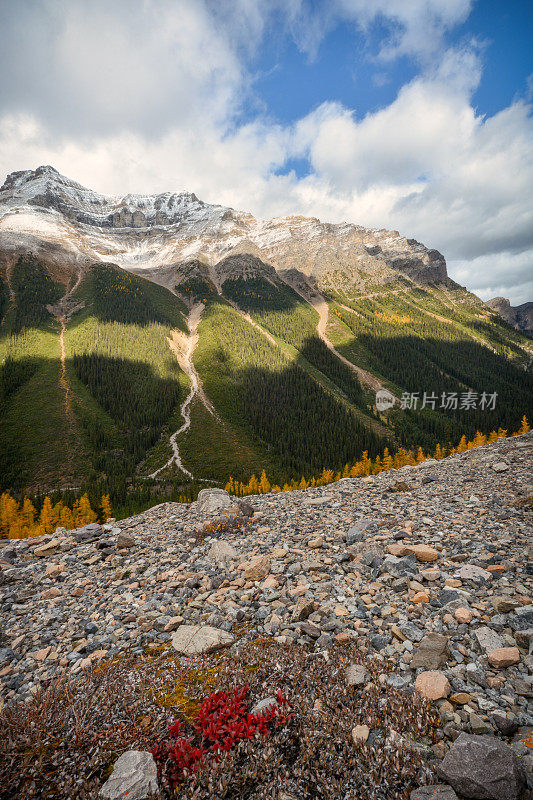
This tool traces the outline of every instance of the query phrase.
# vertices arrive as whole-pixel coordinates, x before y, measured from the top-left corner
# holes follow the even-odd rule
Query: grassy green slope
[[[291,288],[282,284],[273,284],[263,278],[247,279],[240,278],[226,281],[223,287],[224,293],[274,336],[294,348],[304,370],[309,365],[326,377],[352,404],[364,409],[364,401],[362,389],[354,373],[331,352],[317,334],[318,313]]]
[[[533,377],[523,369],[529,358],[527,340],[509,326],[494,319],[474,296],[462,289],[402,287],[400,291],[382,289],[376,296],[354,300],[330,293],[330,323],[327,334],[345,356],[384,379],[395,392],[434,392],[440,398],[443,393],[473,391],[479,394],[496,392],[498,396],[495,411],[475,410],[440,411],[392,412],[390,418],[404,443],[432,447],[438,442],[454,441],[459,433],[473,434],[478,429],[487,432],[500,426],[517,429],[522,413],[531,414]]]
[[[70,320],[65,338],[70,374],[88,390],[96,405],[80,395],[76,407],[85,436],[93,453],[94,471],[101,476],[131,476],[160,438],[167,439],[187,387],[187,378],[180,369],[168,342],[172,329],[187,330],[184,304],[164,288],[114,268],[98,266],[92,269],[75,294],[75,298],[86,302],[85,308]]]
[[[65,394],[59,384],[60,372],[59,325],[46,309],[46,303],[54,303],[63,293],[63,288],[54,282],[37,262],[30,258],[21,258],[12,270],[11,283],[15,296],[13,303],[5,302],[6,313],[0,326],[0,470],[2,488],[22,489],[77,484],[87,473],[86,454],[80,436],[64,414]]]
[[[172,329],[186,330],[185,305],[166,290],[111,266],[95,266],[86,274],[72,300],[86,305],[68,320],[65,334],[66,364],[69,392],[69,411],[65,404],[65,387],[60,384],[61,369],[59,340],[60,326],[44,306],[58,300],[64,292],[37,263],[22,261],[13,269],[12,284],[15,290],[15,303],[5,316],[0,331],[0,377],[2,422],[0,426],[1,487],[17,491],[26,488],[54,488],[75,484],[109,483],[126,484],[149,449],[163,436],[186,391],[187,379],[181,371],[167,341]]]
[[[60,370],[58,330],[53,321],[20,334],[15,340],[4,339],[0,344],[8,360],[3,362],[0,378],[4,392],[0,405],[2,420],[0,424],[0,469],[2,488],[22,489],[27,488],[47,490],[59,486],[79,485],[80,481],[88,475],[87,453],[78,431],[70,425],[64,410],[65,394],[59,384]],[[4,391],[10,383],[13,391]],[[12,383],[15,371],[18,379]]]
[[[239,444],[244,439],[240,468],[246,471],[246,462],[253,452],[252,461],[258,461],[273,474],[294,475],[319,471],[325,466],[341,466],[355,458],[366,448],[376,453],[384,444],[383,440],[361,424],[355,412],[328,392],[295,361],[288,358],[284,351],[271,343],[236,311],[221,300],[209,302],[199,328],[200,338],[194,361],[208,395]]]

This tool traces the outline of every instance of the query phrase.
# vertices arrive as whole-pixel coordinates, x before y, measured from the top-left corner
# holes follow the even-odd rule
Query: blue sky
[[[114,0],[0,0],[0,26],[4,34],[0,58],[0,175],[46,163],[87,186],[109,194],[189,189],[205,200],[248,210],[262,218],[298,212],[334,222],[344,221],[396,229],[444,252],[451,276],[485,298],[505,294],[515,303],[533,299],[533,133],[531,107],[533,88],[532,40],[533,6],[523,0],[275,0]]]
[[[402,86],[412,80],[420,70],[420,65],[408,54],[388,64],[378,59],[380,45],[390,32],[390,25],[382,18],[376,20],[367,36],[355,22],[347,23],[340,21],[321,41],[315,54],[303,51],[289,34],[273,41],[273,47],[263,48],[253,61],[255,101],[277,120],[286,123],[293,123],[324,102],[333,100],[355,110],[358,117],[388,105],[393,101]],[[533,3],[519,0],[510,3],[503,0],[478,0],[466,20],[446,34],[447,47],[459,47],[473,41],[478,42],[483,68],[480,83],[473,95],[473,104],[479,113],[491,115],[509,105],[516,96],[526,97],[528,90],[528,79],[533,71]],[[245,112],[251,117],[256,110],[252,104]]]

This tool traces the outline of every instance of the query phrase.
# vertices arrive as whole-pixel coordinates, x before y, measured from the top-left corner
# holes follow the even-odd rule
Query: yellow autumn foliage
[[[473,439],[468,442],[464,434],[456,447],[450,448],[437,444],[434,453],[425,453],[420,446],[416,451],[401,448],[392,456],[387,448],[373,460],[369,458],[368,452],[364,451],[361,459],[352,465],[346,464],[343,470],[336,473],[332,470],[324,468],[320,476],[307,479],[303,475],[300,481],[294,479],[289,482],[285,482],[282,487],[269,481],[264,470],[259,481],[254,474],[247,484],[234,480],[231,476],[225,487],[226,491],[237,496],[243,496],[255,494],[264,494],[270,492],[290,491],[329,484],[341,478],[375,475],[381,472],[402,467],[408,465],[414,466],[430,458],[440,460],[456,453],[461,453],[488,443],[492,443],[507,436],[507,430],[500,428],[496,431],[492,431],[488,436],[477,431]],[[524,415],[519,429],[515,435],[525,434],[531,430],[527,417]]]
[[[82,495],[75,503],[72,509],[67,505],[60,501],[53,506],[49,497],[45,497],[39,515],[30,498],[24,497],[20,504],[7,491],[0,495],[0,538],[23,538],[53,533],[58,526],[71,530],[98,520],[98,515],[92,508],[87,494]],[[101,516],[105,520],[109,519],[112,514],[109,495],[103,495],[101,501]]]

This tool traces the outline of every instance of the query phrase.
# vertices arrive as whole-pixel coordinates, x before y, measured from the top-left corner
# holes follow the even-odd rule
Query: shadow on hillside
[[[285,365],[275,347],[264,342],[254,357],[259,366],[233,367],[230,356],[233,343],[222,339],[217,350],[215,346],[210,367],[215,377],[210,398],[223,418],[249,430],[259,448],[271,448],[289,474],[315,474],[325,467],[338,469],[360,457],[363,449],[376,456],[390,443],[362,424],[355,410],[329,393],[296,362]],[[436,393],[436,410],[395,412],[396,433],[402,443],[416,446],[429,437],[436,442],[456,441],[462,433],[471,434],[478,428],[485,432],[501,426],[517,430],[522,413],[532,417],[533,377],[474,341],[449,342],[410,336],[385,338],[363,333],[351,341],[371,353],[382,375],[408,392]],[[168,430],[170,417],[177,414],[185,394],[177,379],[159,377],[150,365],[141,361],[92,354],[67,359],[67,373],[73,377],[72,386],[75,416],[93,455],[94,469],[105,473],[134,474],[135,467]],[[22,484],[25,475],[20,460],[24,439],[32,436],[32,431],[48,423],[49,411],[45,404],[30,411],[23,421],[15,412],[24,405],[28,383],[51,361],[34,356],[3,364],[0,374],[2,424],[0,428],[0,471],[4,485]],[[467,386],[477,393],[498,394],[495,410],[439,410],[441,393],[464,392]],[[77,401],[76,380],[80,381],[115,426],[111,433],[95,405]],[[308,338],[300,352],[309,363],[317,363],[315,336]],[[322,370],[343,390],[344,371],[331,377],[329,361]],[[49,402],[64,403],[56,383]]]
[[[473,340],[447,341],[412,336],[378,337],[365,333],[353,338],[353,342],[367,349],[372,354],[381,373],[389,380],[409,392],[418,392],[422,399],[423,391],[436,393],[440,397],[442,393],[456,392],[460,395],[470,389],[480,398],[483,392],[490,394],[497,393],[496,410],[459,410],[452,415],[458,424],[470,428],[477,426],[484,430],[518,424],[522,413],[531,413],[533,401],[533,376],[507,359]]]
[[[243,310],[251,313],[255,311],[278,312],[288,312],[301,305],[306,306],[306,302],[290,287],[284,284],[274,285],[264,278],[255,278],[249,279],[238,278],[226,280],[223,285],[223,293],[239,305]]]
[[[95,471],[107,473],[133,474],[136,466],[159,440],[171,417],[178,412],[184,397],[184,390],[177,379],[161,378],[148,364],[138,361],[88,354],[67,359],[66,368],[69,379],[69,396],[76,426],[89,446]],[[53,435],[52,427],[65,416],[65,391],[60,382],[60,365],[58,360],[34,357],[17,360],[9,359],[0,367],[0,466],[1,484],[16,489],[23,486],[30,470],[25,462],[39,457],[37,450],[43,428]],[[84,385],[98,406],[85,395],[77,381]],[[64,452],[64,458],[68,459],[70,453]],[[39,396],[34,394],[37,385]]]

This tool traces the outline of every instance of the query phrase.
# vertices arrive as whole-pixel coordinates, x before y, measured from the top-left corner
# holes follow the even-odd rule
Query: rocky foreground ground
[[[533,774],[533,703],[533,559],[532,554],[533,436],[528,433],[447,458],[366,478],[344,479],[326,487],[249,498],[240,505],[220,490],[209,490],[193,505],[165,504],[121,522],[8,543],[0,553],[0,591],[1,609],[0,676],[3,704],[29,699],[61,669],[76,674],[120,654],[140,654],[165,643],[185,657],[221,647],[237,650],[260,635],[271,637],[280,645],[305,645],[317,652],[345,642],[374,662],[393,665],[383,678],[392,689],[428,698],[439,713],[443,733],[433,746],[432,756],[442,759],[461,734],[507,737],[530,779]],[[456,784],[463,796],[515,800],[524,786],[509,777],[503,794],[490,794]],[[373,731],[364,725],[353,735],[371,743]],[[452,790],[444,787],[431,797],[455,797]]]

